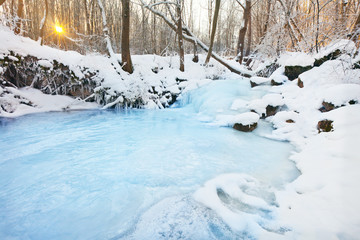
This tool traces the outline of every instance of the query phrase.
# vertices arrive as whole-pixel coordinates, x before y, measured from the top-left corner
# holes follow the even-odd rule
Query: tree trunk
[[[248,25],[248,29],[247,33],[248,31],[247,38],[248,38],[247,41],[247,46],[245,56],[249,56],[250,55],[252,40],[252,22],[251,9],[250,11]]]
[[[216,0],[214,15],[212,26],[211,36],[209,49],[205,62],[205,64],[207,64],[209,63],[212,52],[213,45],[216,31],[217,24],[220,7],[220,4],[221,0]]]
[[[246,33],[249,20],[249,17],[251,13],[250,11],[251,9],[251,0],[246,0],[246,3],[243,15],[243,26],[240,28],[239,33],[237,50],[238,56],[239,56],[238,61],[241,65],[243,60],[244,54],[244,46]]]
[[[177,3],[176,7],[177,15],[177,26],[178,44],[179,48],[180,66],[180,71],[184,72],[185,71],[184,64],[184,50],[183,41],[182,26],[181,9],[181,1],[183,0],[178,0]]]
[[[83,0],[84,4],[85,17],[86,23],[86,29],[85,33],[89,35],[91,34],[91,31],[89,19],[89,14],[87,4],[87,0]]]
[[[16,34],[20,34],[21,30],[21,23],[23,16],[23,9],[24,5],[23,0],[18,0],[18,5],[16,21],[16,26],[14,30],[15,35]]]
[[[6,1],[4,0],[0,0],[0,6]]]
[[[129,73],[133,73],[133,67],[131,59],[130,50],[129,36],[130,34],[130,0],[122,0],[122,36],[121,40],[122,60],[122,66],[123,70]]]
[[[360,39],[358,39],[360,35],[360,13],[359,13],[356,20],[352,30],[352,33],[350,35],[352,40],[356,42],[354,43],[357,43],[357,46],[359,42],[357,41]]]
[[[45,0],[45,8],[44,17],[41,23],[40,28],[40,33],[41,45],[43,45],[44,39],[44,33],[47,21],[48,15],[48,0]]]

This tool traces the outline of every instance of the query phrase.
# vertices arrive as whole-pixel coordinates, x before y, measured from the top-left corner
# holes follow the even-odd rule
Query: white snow
[[[360,102],[360,85],[358,84],[339,84],[330,87],[324,90],[323,97],[324,101],[334,104],[335,106],[339,106],[344,105],[349,103],[349,101],[353,100],[357,102]]]
[[[216,120],[215,120],[214,124],[221,126],[232,126],[236,123],[239,123],[243,125],[251,125],[258,122],[259,118],[259,115],[253,112],[246,112],[248,113],[243,113],[235,115],[220,115],[216,116]]]
[[[51,68],[53,68],[53,64],[49,61],[47,60],[39,60],[38,63],[39,65],[45,68],[53,69]]]
[[[11,87],[1,88],[0,86],[0,106],[6,107],[8,111],[4,111],[0,110],[0,117],[16,117],[27,114],[34,113],[54,111],[75,110],[94,109],[100,107],[95,103],[90,103],[86,102],[66,96],[54,95],[50,95],[44,94],[40,91],[29,87],[27,87],[20,89],[16,89]],[[6,91],[9,93],[3,96],[1,94]]]
[[[278,64],[282,65],[283,66],[312,66],[315,60],[315,58],[305,53],[301,52],[286,52],[282,54],[278,60]]]
[[[271,79],[262,77],[258,77],[254,76],[250,78],[250,81],[255,83],[259,85],[261,84],[270,83]]]

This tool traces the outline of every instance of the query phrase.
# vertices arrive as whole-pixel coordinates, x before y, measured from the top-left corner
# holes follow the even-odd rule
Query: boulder
[[[298,77],[298,81],[297,85],[301,88],[305,87],[304,86],[304,85],[303,81],[299,78]]]
[[[257,125],[257,122],[255,122],[255,123],[247,125],[244,125],[240,123],[235,123],[233,127],[235,129],[239,131],[246,132],[250,132],[256,129]]]
[[[297,78],[300,74],[309,70],[312,69],[312,66],[300,66],[296,65],[298,66],[285,66],[285,76],[287,76],[290,81],[291,79],[291,81]]]
[[[316,67],[321,65],[325,62],[329,60],[332,60],[337,58],[341,55],[341,51],[338,49],[337,49],[333,52],[332,52],[329,54],[321,58],[317,59],[315,59],[314,66]]]
[[[275,106],[269,105],[266,107],[266,117],[273,116],[277,113],[280,107],[279,106]]]
[[[332,126],[333,121],[331,120],[330,120],[324,119],[326,120],[322,120],[318,122],[317,128],[320,134],[320,132],[329,132],[333,131],[333,124]]]

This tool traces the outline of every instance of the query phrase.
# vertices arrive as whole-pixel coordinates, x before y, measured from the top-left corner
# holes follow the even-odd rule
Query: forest
[[[326,46],[331,41],[344,38],[357,39],[358,35],[356,26],[360,23],[359,6],[359,1],[353,0],[232,0],[225,1],[205,0],[150,1],[142,0],[123,1],[113,0],[57,0],[53,1],[43,0],[28,1],[24,0],[1,0],[3,14],[7,17],[2,19],[3,23],[13,29],[15,33],[37,40],[41,39],[42,44],[69,50],[73,50],[85,54],[95,52],[109,55],[112,51],[119,53],[127,49],[133,54],[155,54],[163,56],[187,54],[208,51],[215,53],[223,58],[233,57],[237,56],[240,64],[246,56],[275,56],[285,51],[302,51],[307,53],[318,52],[320,47]],[[56,32],[55,26],[60,26],[64,29],[62,33]],[[129,42],[122,40],[129,37]],[[182,38],[184,43],[180,44]]]

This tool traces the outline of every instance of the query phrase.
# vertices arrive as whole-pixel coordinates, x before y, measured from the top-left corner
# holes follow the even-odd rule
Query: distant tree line
[[[129,72],[132,72],[130,53],[135,54],[151,54],[166,55],[179,54],[183,71],[184,54],[193,53],[196,61],[198,51],[204,51],[208,53],[208,58],[212,57],[226,65],[224,57],[237,56],[237,60],[242,63],[246,56],[255,53],[273,56],[285,51],[293,51],[316,52],[321,47],[333,40],[341,38],[350,38],[358,42],[360,19],[360,0],[216,0],[201,0],[200,8],[194,8],[196,0],[51,0],[0,0],[1,21],[12,28],[14,32],[31,38],[49,46],[56,46],[85,53],[96,52],[107,54],[111,57],[116,53],[122,53],[123,60],[117,62]],[[58,34],[53,30],[56,23],[64,27],[64,35],[60,42]],[[231,71],[239,71],[227,66]]]

